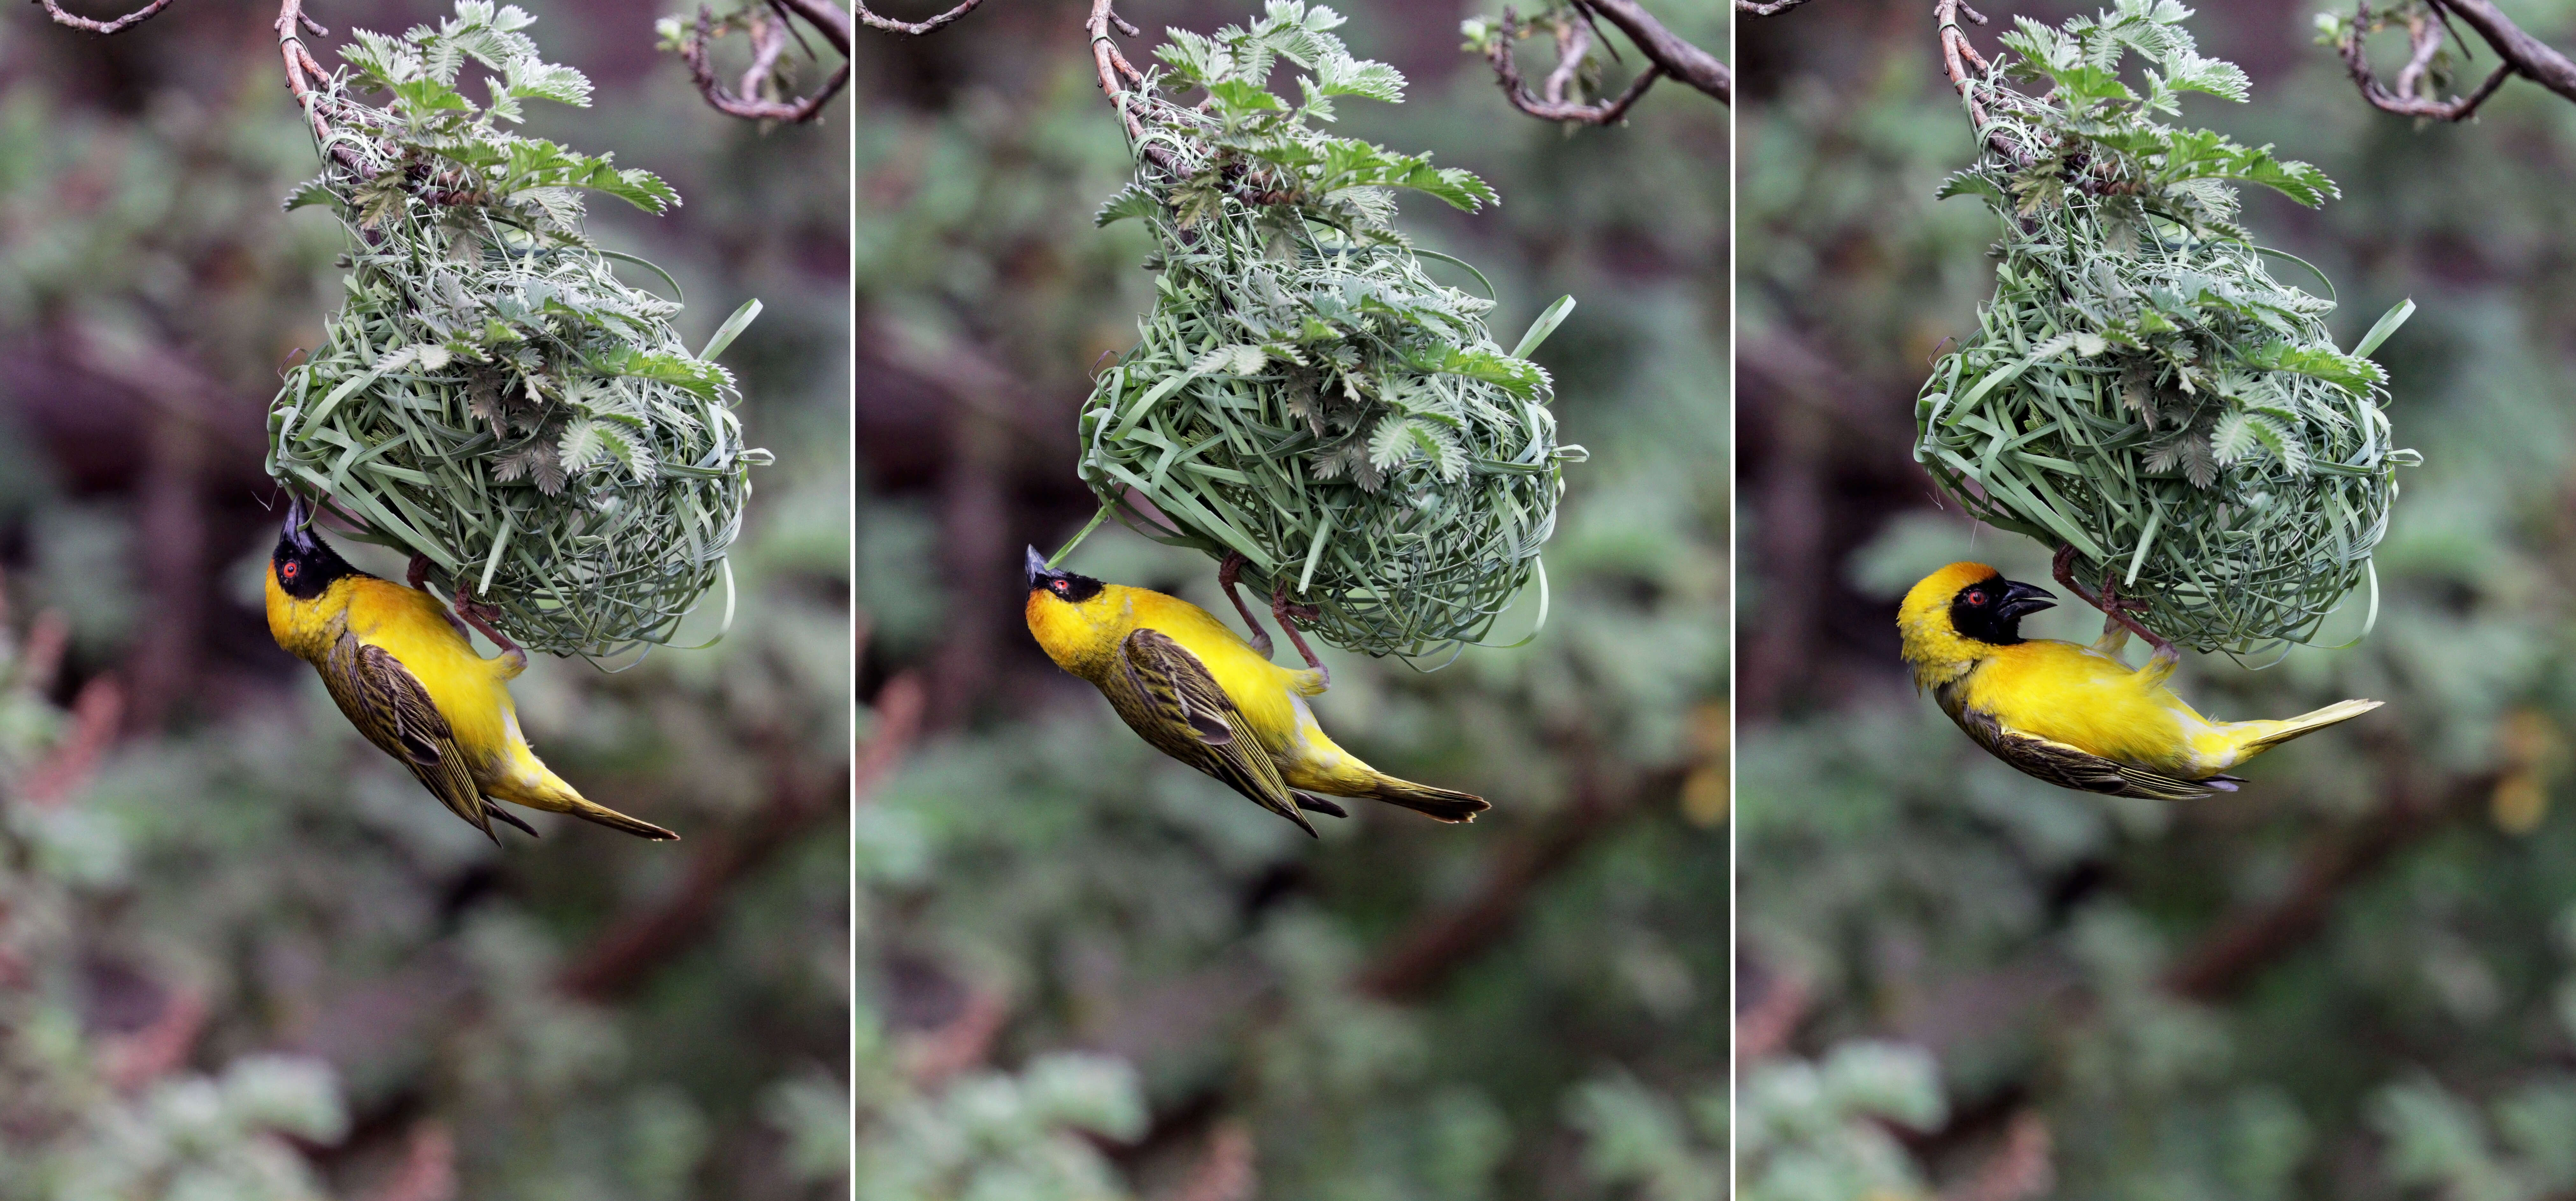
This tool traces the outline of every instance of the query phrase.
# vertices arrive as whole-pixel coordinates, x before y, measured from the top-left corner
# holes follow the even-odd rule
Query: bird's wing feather
[[[1302,817],[1277,767],[1238,707],[1195,655],[1160,630],[1136,629],[1120,642],[1120,671],[1114,678],[1111,699],[1125,715],[1132,711],[1145,720],[1129,722],[1160,749],[1222,781],[1253,800],[1313,833],[1311,825]]]
[[[1949,688],[1941,689],[1943,705],[1961,728],[1996,757],[2028,775],[2062,787],[2101,794],[2168,800],[2190,800],[2212,795],[2208,786],[2096,755],[2073,745],[2005,727],[1996,717],[1954,702]]]
[[[397,658],[383,648],[362,643],[353,634],[343,632],[318,668],[329,692],[353,725],[373,744],[398,760],[450,810],[489,836],[491,832],[485,804],[447,719],[439,712],[424,686]]]

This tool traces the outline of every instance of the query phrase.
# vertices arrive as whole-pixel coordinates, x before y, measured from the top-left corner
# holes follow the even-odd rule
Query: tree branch
[[[718,22],[709,8],[701,4],[695,24],[677,47],[697,89],[711,107],[737,118],[795,124],[812,121],[846,86],[851,74],[850,55],[852,31],[850,14],[823,0],[764,0]],[[820,86],[810,95],[784,100],[764,98],[776,78],[776,70],[799,18],[813,26],[845,59]],[[752,44],[753,60],[735,88],[729,89],[717,78],[709,56],[709,45],[739,27]],[[924,33],[963,15],[982,0],[969,0],[957,9],[932,19],[916,29],[872,15],[861,5],[857,11],[873,26],[901,32]]]
[[[924,699],[920,683],[908,673],[889,681],[878,694],[878,729],[849,770],[800,780],[792,769],[783,766],[768,809],[741,830],[706,840],[692,859],[678,891],[662,903],[620,923],[596,941],[560,978],[565,991],[595,1001],[626,994],[706,930],[732,886],[759,868],[807,826],[826,815],[864,802],[902,760],[919,733]]]
[[[2430,64],[2446,42],[2446,24],[2436,18],[2438,14],[2422,9],[2410,9],[2402,19],[2408,31],[2411,56],[2391,89],[2380,84],[2369,62],[2365,42],[2368,34],[2386,26],[2386,19],[2373,16],[2366,1],[2357,6],[2354,24],[2338,48],[2349,73],[2366,102],[2384,111],[2420,118],[2455,122],[2465,120],[2514,72],[2510,63],[2499,65],[2473,93],[2439,101],[2427,95],[2423,86]]]
[[[984,0],[963,0],[950,10],[918,22],[906,22],[881,16],[870,11],[863,0],[853,0],[858,19],[872,28],[887,32],[913,36],[925,35],[949,24],[973,12]]]
[[[1538,28],[1522,24],[1513,8],[1505,8],[1499,29],[1489,36],[1475,36],[1469,48],[1478,49],[1492,66],[1507,100],[1521,112],[1544,120],[1595,125],[1615,124],[1658,79],[1669,77],[1706,93],[1723,104],[1731,102],[1731,72],[1712,55],[1673,33],[1632,0],[1566,0],[1564,9],[1554,9],[1542,19],[1557,46],[1557,64],[1537,95],[1528,90],[1514,60],[1514,43]],[[1596,39],[1595,17],[1617,26],[1649,61],[1618,97],[1589,101],[1568,98]]]
[[[1609,21],[1623,32],[1651,62],[1679,82],[1700,90],[1723,104],[1731,103],[1731,74],[1725,66],[1705,50],[1673,34],[1633,0],[1576,0],[1577,6]]]
[[[1775,0],[1765,3],[1754,0],[1735,0],[1734,8],[1736,12],[1757,17],[1768,17],[1798,7],[1806,0]]]
[[[1664,72],[1660,65],[1650,65],[1638,74],[1625,91],[1613,100],[1588,102],[1570,101],[1565,97],[1591,47],[1593,37],[1589,21],[1554,20],[1551,31],[1558,48],[1558,61],[1538,96],[1529,93],[1514,58],[1513,44],[1523,33],[1515,11],[1506,6],[1500,31],[1485,43],[1485,54],[1509,103],[1524,113],[1545,120],[1595,125],[1616,124]]]
[[[1660,770],[1613,791],[1599,777],[1599,767],[1588,757],[1578,768],[1574,803],[1496,855],[1496,865],[1475,897],[1451,909],[1425,914],[1387,942],[1386,947],[1355,979],[1359,990],[1390,1000],[1417,1000],[1446,980],[1451,973],[1510,934],[1527,900],[1596,837],[1638,808],[1643,797],[1673,795],[1684,774],[1678,769]]]
[[[2291,890],[2278,900],[2249,909],[2219,924],[2168,972],[2164,982],[2169,990],[2203,1002],[2221,1001],[2244,987],[2259,972],[2321,931],[2334,904],[2348,888],[2383,865],[2402,850],[2439,829],[2447,819],[2469,809],[2493,792],[2498,776],[2483,774],[2452,783],[2438,799],[2402,782],[2378,810],[2349,829],[2323,836],[2309,848]]]
[[[101,21],[72,14],[61,8],[57,0],[40,0],[43,7],[54,23],[100,35],[112,35],[152,17],[167,7],[173,0],[150,0],[144,7],[111,20]]]

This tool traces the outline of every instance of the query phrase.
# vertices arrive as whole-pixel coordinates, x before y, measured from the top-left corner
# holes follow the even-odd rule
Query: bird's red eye
[[[1070,581],[1059,579],[1050,583],[1050,589],[1060,596],[1069,596],[1071,588]]]
[[[1967,602],[1973,607],[1983,607],[1987,601],[1986,594],[1981,590],[1969,592],[1966,597]]]
[[[291,582],[297,577],[299,570],[299,564],[290,561],[279,568],[279,574],[282,581]]]

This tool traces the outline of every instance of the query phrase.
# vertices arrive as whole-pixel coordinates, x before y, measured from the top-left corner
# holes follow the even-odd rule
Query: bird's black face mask
[[[1079,604],[1099,594],[1104,586],[1100,580],[1077,574],[1049,569],[1043,556],[1032,547],[1026,549],[1026,574],[1028,590],[1033,593],[1043,591],[1062,601]]]
[[[1966,586],[1955,595],[1949,609],[1953,626],[1961,636],[1994,645],[2012,645],[2024,642],[2017,629],[2020,620],[2024,615],[2054,607],[2054,594],[2033,585],[2010,581],[1999,574]]]
[[[356,574],[356,570],[336,553],[309,525],[311,513],[299,498],[290,498],[281,535],[272,556],[272,571],[284,593],[298,600],[311,600],[319,597],[336,580]]]

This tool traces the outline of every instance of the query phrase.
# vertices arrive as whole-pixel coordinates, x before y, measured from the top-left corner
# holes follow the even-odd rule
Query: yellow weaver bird
[[[2178,650],[2128,621],[2116,597],[2106,603],[2085,592],[2066,572],[2072,556],[2060,553],[2059,581],[2107,613],[2105,634],[2093,645],[2019,637],[2021,617],[2053,606],[2055,595],[2033,585],[2007,580],[1993,566],[1962,562],[1943,567],[1918,583],[1901,602],[1898,620],[1904,653],[1919,689],[1928,689],[1956,724],[1989,752],[2022,772],[2062,787],[2112,795],[2181,800],[2234,790],[2243,780],[2223,773],[2275,745],[2376,709],[2382,702],[2349,699],[2291,719],[2222,722],[2206,719],[2165,685],[2179,662]],[[2133,628],[2157,644],[2147,666],[2134,670],[2118,657]]]
[[[1221,781],[1312,835],[1316,832],[1301,810],[1347,817],[1345,809],[1322,797],[1374,798],[1451,822],[1467,822],[1490,805],[1472,794],[1421,785],[1384,775],[1341,748],[1320,728],[1306,700],[1326,690],[1330,677],[1290,619],[1297,607],[1274,595],[1273,612],[1310,667],[1291,670],[1269,662],[1269,639],[1234,589],[1239,560],[1229,559],[1219,577],[1256,637],[1249,643],[1196,605],[1167,595],[1050,569],[1036,550],[1028,549],[1026,619],[1034,638],[1059,666],[1099,688],[1125,723],[1159,751]]]
[[[370,742],[402,764],[450,810],[497,842],[489,821],[495,817],[532,835],[536,832],[493,801],[569,814],[652,840],[677,839],[667,830],[590,802],[538,760],[522,733],[505,683],[525,671],[527,653],[493,628],[460,591],[458,609],[505,652],[489,661],[477,655],[462,625],[424,585],[426,561],[415,558],[408,587],[355,570],[308,527],[309,512],[300,499],[292,499],[265,585],[267,621],[277,645],[314,665],[341,711]]]

